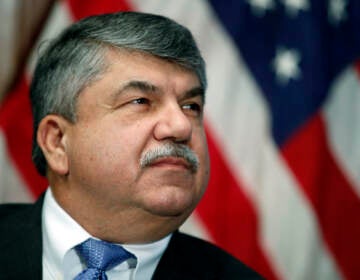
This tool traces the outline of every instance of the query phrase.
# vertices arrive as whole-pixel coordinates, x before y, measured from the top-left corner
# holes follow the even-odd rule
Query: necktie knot
[[[74,248],[87,265],[87,269],[80,273],[75,279],[87,279],[91,280],[100,279],[106,279],[105,271],[111,269],[117,265],[130,258],[135,258],[135,256],[126,250],[122,247],[111,243],[100,240],[90,238],[85,241]]]

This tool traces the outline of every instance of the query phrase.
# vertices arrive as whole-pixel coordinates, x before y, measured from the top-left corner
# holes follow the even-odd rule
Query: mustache
[[[140,162],[140,166],[143,168],[150,166],[155,161],[161,158],[169,157],[173,157],[182,158],[186,161],[190,168],[191,172],[195,173],[198,169],[199,165],[199,161],[198,157],[193,150],[192,150],[187,146],[183,144],[171,143],[166,143],[162,145],[145,152],[141,155]]]

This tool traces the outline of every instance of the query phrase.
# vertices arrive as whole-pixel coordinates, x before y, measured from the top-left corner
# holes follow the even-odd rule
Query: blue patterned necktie
[[[130,258],[136,258],[134,255],[124,249],[123,247],[107,242],[90,238],[75,247],[75,249],[77,252],[85,262],[88,267],[74,278],[76,280],[106,280],[107,278],[105,271],[109,270],[126,260]]]

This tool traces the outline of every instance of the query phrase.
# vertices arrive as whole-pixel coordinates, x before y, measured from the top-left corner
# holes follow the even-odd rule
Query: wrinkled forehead
[[[189,65],[183,62],[171,58],[163,57],[156,55],[140,50],[127,48],[117,47],[111,47],[113,46],[104,48],[104,66],[105,64],[104,74],[108,70],[116,63],[121,63],[124,59],[132,61],[132,64],[136,64],[141,65],[151,61],[158,60],[168,64],[180,71],[190,73],[196,77],[205,94],[205,88],[203,88],[201,78],[195,69],[194,69]]]

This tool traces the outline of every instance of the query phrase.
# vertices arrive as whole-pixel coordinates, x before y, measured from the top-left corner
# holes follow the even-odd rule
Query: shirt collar
[[[65,212],[55,200],[52,193],[51,188],[48,188],[44,198],[43,215],[43,228],[44,250],[45,255],[57,268],[61,268],[62,266],[63,259],[67,251],[82,242],[91,237],[89,233],[88,233]]]
[[[56,201],[49,187],[45,195],[43,210],[43,215],[42,219],[43,225],[44,255],[54,266],[60,269],[62,266],[65,254],[75,246],[84,241],[92,236],[87,232],[67,213],[61,207]],[[136,271],[137,279],[145,279],[144,276],[152,275],[171,238],[171,234],[162,239],[152,243],[144,244],[122,244],[123,247],[137,257],[137,262]]]

